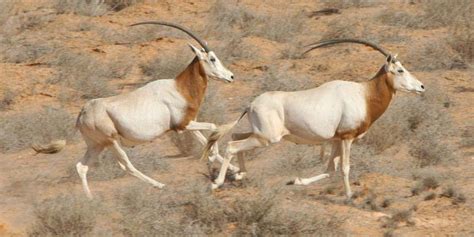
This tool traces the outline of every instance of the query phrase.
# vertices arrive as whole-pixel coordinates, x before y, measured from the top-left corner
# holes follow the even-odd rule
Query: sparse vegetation
[[[398,227],[400,223],[405,223],[409,225],[413,225],[412,217],[414,210],[412,207],[411,209],[403,210],[399,210],[394,213],[383,225],[384,228],[389,228],[394,229]]]
[[[94,201],[69,195],[62,195],[55,198],[46,200],[42,203],[38,203],[35,207],[34,214],[36,220],[30,228],[28,232],[28,236],[85,236],[92,232],[96,224],[96,218],[101,209],[101,207],[98,201]]]
[[[461,193],[453,186],[449,186],[445,188],[444,188],[443,192],[440,195],[440,197],[444,197],[452,199],[452,203],[455,205],[457,205],[466,202],[466,197]]]
[[[6,116],[0,116],[0,151],[4,152],[13,151],[27,147],[34,143],[46,143],[56,139],[61,139],[72,140],[75,134],[74,124],[75,118],[62,108],[46,107],[41,110],[33,112]]]
[[[163,79],[168,79],[175,78],[181,72],[185,69],[189,62],[191,62],[193,54],[189,49],[184,50],[184,48],[178,52],[163,54],[160,53],[157,57],[150,62],[145,64],[139,65],[142,71],[145,76],[151,77],[152,80]]]
[[[57,0],[55,7],[56,11],[60,14],[71,13],[88,16],[100,16],[105,14],[108,10],[119,11],[134,4],[144,2],[144,0],[104,0],[106,1],[100,0],[101,1],[94,0],[90,1],[74,0]]]
[[[4,91],[0,100],[0,111],[6,110],[10,108],[11,105],[13,105],[15,98],[17,95],[16,93],[9,89],[4,90]]]
[[[433,190],[440,186],[438,179],[439,179],[437,175],[436,174],[432,174],[432,175],[425,177],[417,182],[415,186],[415,187],[412,188],[412,194],[414,195],[418,195],[422,192],[428,190]]]

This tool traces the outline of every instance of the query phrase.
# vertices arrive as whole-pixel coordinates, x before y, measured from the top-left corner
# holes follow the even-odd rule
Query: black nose
[[[234,76],[232,74],[231,79],[234,79]]]
[[[421,85],[421,88],[424,89],[425,89],[424,85]]]

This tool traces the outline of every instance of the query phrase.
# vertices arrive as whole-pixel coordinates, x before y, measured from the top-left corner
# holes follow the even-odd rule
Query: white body
[[[158,188],[163,188],[163,184],[143,174],[132,165],[125,152],[121,147],[121,144],[130,145],[152,141],[166,132],[172,130],[179,131],[190,130],[202,144],[206,144],[207,140],[198,130],[213,130],[217,127],[211,123],[200,123],[195,120],[207,88],[208,76],[231,82],[234,75],[223,66],[212,51],[206,52],[191,46],[191,48],[196,55],[195,59],[175,79],[165,79],[154,81],[142,87],[130,92],[106,98],[94,99],[86,103],[78,117],[76,125],[82,134],[87,145],[87,151],[81,161],[75,165],[82,181],[83,187],[88,197],[92,197],[87,181],[88,164],[92,159],[96,159],[105,148],[111,148],[115,153],[117,161],[121,168],[140,179]],[[218,153],[217,147],[213,147],[213,153],[208,157],[211,161],[215,159],[224,160]]]
[[[333,141],[332,158],[328,165],[328,171],[337,169],[337,165],[340,157],[342,158],[345,191],[348,198],[352,195],[349,184],[349,166],[350,148],[353,140],[362,137],[367,131],[371,124],[381,116],[390,103],[393,95],[398,90],[420,93],[424,91],[424,86],[414,77],[397,61],[389,57],[386,64],[382,67],[374,78],[368,81],[360,83],[345,81],[332,81],[315,88],[303,91],[285,92],[268,92],[259,96],[252,102],[247,110],[248,116],[252,131],[229,143],[227,147],[226,156],[219,175],[212,185],[212,188],[217,188],[223,184],[227,166],[234,155],[244,151],[278,142],[282,139],[305,144],[319,144],[325,141]],[[207,149],[212,145],[238,122],[245,113],[238,120],[222,127],[210,137]],[[290,183],[305,185],[330,176],[326,173],[307,179],[298,178]]]

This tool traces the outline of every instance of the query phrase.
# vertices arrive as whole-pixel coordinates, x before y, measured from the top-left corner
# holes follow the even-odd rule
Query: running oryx
[[[82,160],[77,163],[76,167],[82,182],[83,188],[89,198],[92,197],[86,178],[89,163],[98,157],[105,148],[110,148],[114,151],[117,161],[121,168],[136,177],[158,188],[163,188],[163,184],[143,174],[132,165],[121,145],[137,144],[151,141],[171,130],[179,131],[190,130],[204,146],[208,141],[198,130],[215,130],[216,126],[211,123],[199,122],[195,121],[205,94],[209,77],[218,79],[231,83],[234,79],[234,75],[221,62],[216,55],[203,40],[186,28],[177,24],[161,21],[139,22],[133,25],[153,24],[167,26],[181,30],[197,41],[202,48],[198,48],[190,44],[189,45],[195,56],[188,66],[174,79],[166,79],[153,81],[142,87],[130,92],[106,98],[95,99],[88,101],[82,109],[77,119],[76,126],[80,131],[87,145],[87,150]],[[218,152],[214,152],[209,158],[212,162],[216,157],[222,161],[223,158],[219,156]]]
[[[329,45],[341,43],[354,43],[366,45],[382,53],[387,59],[373,78],[361,83],[337,80],[325,83],[316,88],[300,91],[287,92],[277,91],[267,92],[257,97],[236,121],[219,127],[210,137],[209,141],[203,153],[203,157],[207,156],[212,146],[247,114],[251,127],[251,132],[232,136],[237,140],[229,142],[226,150],[225,157],[218,176],[212,185],[213,190],[223,184],[226,172],[232,158],[240,152],[276,143],[283,139],[302,144],[319,144],[325,141],[333,141],[332,157],[329,161],[328,168],[335,165],[341,155],[344,186],[346,195],[349,199],[352,195],[349,183],[349,174],[350,166],[349,161],[351,144],[354,140],[363,137],[369,128],[385,111],[389,105],[396,91],[414,92],[421,95],[425,90],[424,85],[419,81],[392,55],[375,44],[363,40],[349,39],[335,39],[312,44],[306,53],[314,49]],[[290,183],[305,185],[330,176],[328,172],[311,178],[305,179],[298,178]]]

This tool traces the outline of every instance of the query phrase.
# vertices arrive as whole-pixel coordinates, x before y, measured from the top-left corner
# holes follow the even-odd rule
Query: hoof
[[[159,184],[155,184],[152,186],[159,189],[163,189],[165,186],[165,184],[157,183]]]
[[[242,180],[244,177],[246,173],[244,172],[238,172],[234,174],[234,180]]]
[[[211,186],[211,190],[216,190],[222,185],[214,184],[216,183],[212,183]]]
[[[285,184],[288,185],[294,185],[295,183],[295,181],[293,180],[289,181]]]

